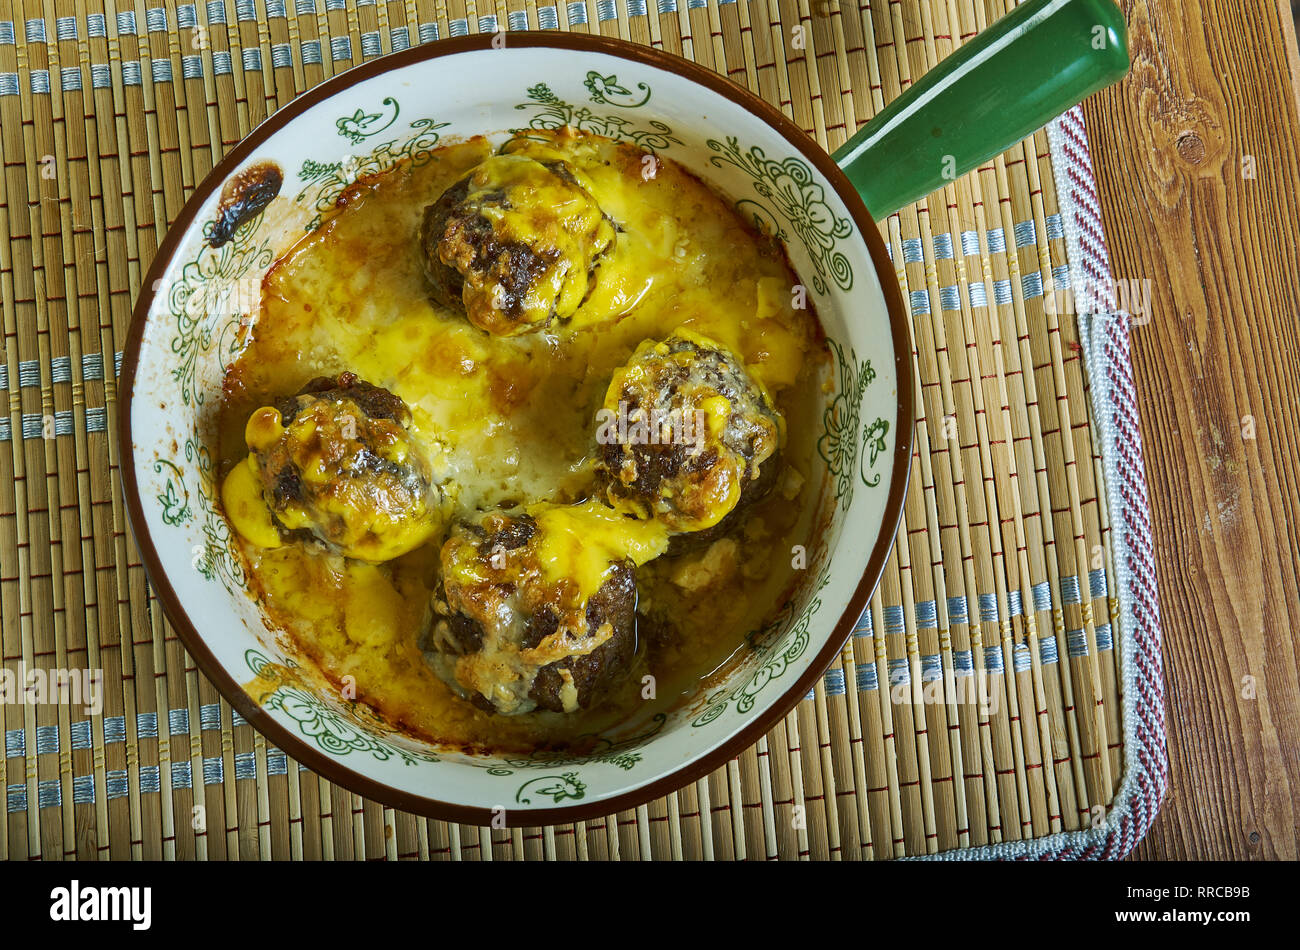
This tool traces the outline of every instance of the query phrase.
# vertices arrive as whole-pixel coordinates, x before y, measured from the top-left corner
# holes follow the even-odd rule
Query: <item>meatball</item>
[[[438,534],[444,525],[444,492],[431,476],[429,461],[412,438],[410,410],[398,396],[345,372],[334,378],[320,376],[296,394],[253,412],[245,431],[250,466],[273,523],[283,537],[317,541],[335,553],[377,564],[408,552]]]
[[[620,510],[661,521],[674,535],[674,551],[711,540],[731,529],[746,508],[769,493],[778,478],[782,420],[766,392],[748,375],[738,358],[716,342],[681,329],[664,342],[645,341],[611,379],[602,409],[597,413],[597,469],[608,502]]]
[[[597,261],[613,245],[615,230],[584,183],[569,165],[559,160],[542,162],[519,154],[501,154],[487,158],[425,209],[421,230],[422,249],[434,297],[445,306],[465,313],[471,323],[492,335],[511,336],[548,326],[553,320],[570,318],[590,293]]]
[[[434,622],[422,645],[431,668],[460,696],[486,711],[507,715],[543,710],[568,713],[598,705],[626,676],[636,655],[636,568],[667,548],[666,531],[614,512],[596,501],[569,506],[540,503],[522,510],[489,512],[454,526],[441,551],[441,589],[434,595]]]

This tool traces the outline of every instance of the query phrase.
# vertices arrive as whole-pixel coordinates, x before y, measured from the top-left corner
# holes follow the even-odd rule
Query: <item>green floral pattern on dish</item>
[[[385,111],[369,113],[359,107],[353,115],[337,118],[336,125],[339,135],[357,144],[361,144],[364,140],[385,130],[395,122],[401,109],[396,99],[387,96],[382,102]],[[392,113],[382,125],[375,126],[385,115],[388,108],[392,108]]]
[[[590,751],[580,754],[562,751],[538,750],[526,758],[504,759],[504,765],[487,768],[490,775],[510,776],[517,770],[552,768],[577,765],[608,764],[627,771],[633,768],[642,760],[641,754],[634,750],[648,743],[664,726],[669,716],[661,711],[652,718],[653,725],[644,732],[626,739],[612,740],[606,737],[590,734],[580,735],[574,744],[592,743]]]
[[[840,242],[854,233],[851,219],[837,215],[827,202],[825,190],[804,160],[793,156],[780,160],[772,159],[757,145],[742,149],[735,137],[728,137],[725,141],[707,140],[708,147],[719,154],[710,159],[714,167],[732,165],[753,179],[755,192],[764,200],[760,202],[748,199],[738,203],[738,209],[756,219],[769,230],[775,221],[785,221],[785,227],[777,227],[774,234],[783,240],[787,238],[786,227],[803,244],[816,272],[812,277],[814,289],[821,294],[827,294],[827,277],[844,291],[850,290],[854,282],[853,270],[848,258],[840,249]]]
[[[843,347],[832,338],[826,341],[833,354],[837,370],[838,382],[836,394],[823,412],[823,433],[817,443],[818,453],[827,464],[833,480],[836,502],[845,510],[852,502],[855,472],[858,468],[861,407],[866,388],[877,378],[869,358],[858,363],[855,352],[851,348],[846,355]],[[867,485],[876,485],[880,479],[869,481],[863,468],[862,479]],[[872,453],[871,463],[875,463],[876,453]],[[883,441],[883,432],[878,436]]]
[[[515,801],[520,804],[527,805],[533,804],[532,799],[524,796],[527,790],[532,795],[548,796],[555,805],[566,800],[579,800],[585,797],[586,786],[573,771],[558,775],[539,776],[524,783],[516,792]]]
[[[585,106],[574,106],[559,98],[544,81],[527,88],[526,95],[530,101],[516,105],[518,110],[537,109],[527,128],[515,130],[515,134],[526,134],[529,130],[554,131],[567,127],[633,144],[649,151],[663,151],[675,144],[683,144],[673,135],[670,126],[657,120],[649,120],[642,126],[618,114],[597,114]],[[637,86],[645,95],[638,101],[633,100],[631,92],[619,84],[616,75],[602,76],[597,71],[590,71],[585,82],[593,103],[628,108],[638,108],[650,100],[651,92],[643,82]]]
[[[215,248],[210,243],[214,221],[205,225],[203,242],[194,258],[183,265],[176,281],[154,288],[165,297],[176,330],[169,346],[177,361],[171,373],[179,386],[182,399],[187,405],[202,406],[206,395],[196,384],[197,368],[203,355],[220,345],[223,367],[233,360],[239,346],[237,331],[241,317],[256,307],[261,273],[270,266],[273,257],[270,240],[257,238],[264,216],[260,213],[236,229],[230,240]],[[247,279],[250,271],[257,275],[257,281]]]
[[[165,524],[172,526],[178,526],[190,519],[193,514],[190,504],[190,494],[185,482],[184,471],[171,460],[159,459],[153,465],[154,472],[164,477],[166,481],[162,490],[156,497],[162,508],[162,519]]]
[[[367,704],[355,701],[348,703],[346,715],[326,703],[315,694],[288,684],[280,684],[262,703],[264,708],[281,712],[293,721],[303,736],[314,741],[321,750],[336,756],[343,756],[355,752],[369,754],[379,762],[397,758],[407,766],[422,762],[438,762],[439,758],[434,754],[403,749],[378,737],[370,730],[385,730],[386,725]],[[245,662],[254,676],[261,676],[274,662],[255,648],[245,652]]]
[[[324,163],[306,159],[297,175],[304,184],[293,200],[315,212],[315,216],[309,221],[304,230],[310,233],[323,223],[325,216],[336,210],[338,199],[348,187],[361,178],[379,174],[404,161],[409,161],[412,167],[419,167],[428,162],[440,138],[440,130],[450,124],[423,118],[412,121],[408,126],[412,131],[403,139],[393,139],[379,144],[364,156],[346,156],[338,161]],[[337,120],[340,133],[358,143],[374,133],[355,129],[352,123],[354,115]],[[399,108],[396,100],[391,100],[395,109]],[[349,132],[343,130],[346,121]]]
[[[860,475],[862,482],[871,488],[879,485],[882,473],[876,472],[868,476],[868,470],[873,469],[877,461],[887,450],[886,436],[889,430],[889,421],[878,417],[863,428],[863,450],[861,458],[862,464]]]
[[[637,88],[643,95],[638,100],[633,93],[619,83],[616,75],[603,76],[597,71],[588,71],[584,84],[589,91],[592,103],[605,104],[627,108],[638,108],[646,104],[652,95],[647,83],[637,82]]]
[[[202,542],[193,546],[191,564],[206,580],[220,580],[229,591],[247,591],[248,582],[242,557],[238,549],[236,537],[220,508],[216,472],[207,448],[192,438],[185,443],[184,451],[187,463],[197,470],[199,478],[197,490]]]
[[[794,606],[802,597],[790,598],[772,621],[746,636],[757,654],[757,668],[737,686],[707,701],[704,711],[692,721],[692,727],[702,727],[716,720],[734,703],[736,713],[745,714],[753,709],[758,695],[774,680],[781,678],[793,664],[803,656],[810,642],[810,624],[823,603],[818,595],[829,581],[829,567],[822,558],[823,564],[802,611],[796,615]]]

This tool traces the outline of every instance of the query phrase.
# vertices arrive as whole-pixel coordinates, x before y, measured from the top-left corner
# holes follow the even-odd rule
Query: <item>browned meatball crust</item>
[[[317,377],[299,391],[253,413],[245,430],[250,458],[273,522],[285,539],[313,540],[346,556],[375,563],[395,557],[428,540],[441,529],[443,494],[431,475],[428,461],[411,437],[409,408],[394,394],[346,372],[336,377]]]
[[[470,322],[492,335],[509,336],[546,327],[554,320],[570,318],[591,291],[596,265],[613,244],[615,228],[569,166],[560,161],[541,162],[517,153],[490,156],[426,208],[419,233],[433,298],[448,308],[465,313]]]
[[[595,503],[572,506],[536,505],[525,511],[493,511],[454,526],[441,552],[442,585],[434,600],[434,622],[422,645],[431,668],[458,694],[485,710],[509,715],[540,710],[571,712],[596,706],[625,678],[636,654],[636,566],[666,548],[666,534],[645,532],[642,526]],[[601,535],[582,553],[583,539]]]
[[[732,529],[747,508],[767,495],[776,483],[780,467],[781,418],[768,397],[732,352],[705,338],[680,331],[664,342],[645,341],[612,379],[598,421],[598,469],[608,501],[618,509],[662,521],[674,535],[673,551],[702,544]]]

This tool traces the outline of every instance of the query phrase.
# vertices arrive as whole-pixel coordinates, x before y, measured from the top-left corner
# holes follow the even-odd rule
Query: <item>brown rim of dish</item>
[[[870,252],[889,313],[899,392],[891,484],[880,532],[857,587],[831,635],[805,672],[770,706],[717,748],[650,782],[623,793],[576,806],[538,809],[506,809],[505,822],[512,828],[587,820],[631,808],[668,794],[708,774],[758,740],[795,706],[827,669],[848,638],[880,579],[901,519],[912,455],[914,402],[909,326],[892,265],[874,221],[853,186],[827,153],[772,105],[722,76],[695,63],[655,49],[600,35],[526,31],[506,34],[508,47],[538,47],[606,54],[679,75],[726,98],[764,120],[825,176],[846,206]],[[135,381],[144,327],[154,296],[153,288],[191,227],[201,206],[268,138],[296,116],[358,82],[407,65],[449,55],[490,49],[492,35],[478,34],[417,46],[358,65],[304,92],[261,123],[215,165],[170,226],[153,259],[134,309],[122,363],[119,439],[127,517],[156,596],[200,669],[243,717],[287,754],[337,784],[386,805],[432,818],[466,824],[488,825],[495,816],[491,808],[453,804],[396,789],[369,777],[320,752],[250,699],[239,682],[219,663],[181,605],[147,529],[136,477],[131,420]]]

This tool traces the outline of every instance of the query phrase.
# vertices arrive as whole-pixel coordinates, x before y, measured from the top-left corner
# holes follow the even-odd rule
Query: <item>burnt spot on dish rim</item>
[[[216,217],[208,227],[207,242],[212,248],[218,248],[229,242],[239,228],[262,212],[279,193],[283,186],[284,176],[280,168],[274,161],[262,160],[250,165],[227,180],[222,189]]]

